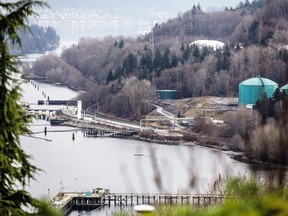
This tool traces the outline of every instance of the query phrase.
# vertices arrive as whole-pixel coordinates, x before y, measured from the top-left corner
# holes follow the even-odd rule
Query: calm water
[[[217,180],[220,174],[222,178],[233,175],[243,175],[249,173],[248,169],[248,165],[236,161],[230,158],[229,154],[219,151],[195,146],[176,146],[162,145],[131,140],[106,138],[85,138],[82,132],[76,128],[54,126],[50,126],[49,122],[42,120],[37,120],[31,126],[32,132],[42,132],[46,126],[48,132],[46,136],[42,133],[34,134],[33,137],[21,137],[21,144],[25,151],[29,153],[33,158],[32,163],[43,170],[30,185],[29,190],[35,197],[53,197],[60,191],[62,186],[64,191],[92,191],[93,188],[100,187],[108,188],[112,192],[143,192],[194,193],[207,191],[214,180]],[[75,97],[77,93],[67,88],[55,85],[36,83],[37,88],[30,83],[23,85],[24,96],[23,100],[33,103],[42,98],[42,91],[49,95],[51,99],[67,99]],[[161,178],[161,185],[156,185],[154,180],[155,174],[155,170],[159,170]],[[192,188],[190,183],[193,178],[196,178],[196,183]],[[134,156],[134,153],[143,153],[145,156]],[[72,133],[75,132],[75,141],[72,140]],[[102,210],[103,215],[108,214]],[[77,215],[77,212],[71,215]]]
[[[54,84],[42,83],[35,81],[25,81],[25,82],[22,86],[22,100],[30,103],[35,104],[40,100],[46,100],[49,95],[49,100],[66,100],[71,99],[77,96],[79,92],[76,92],[68,88],[64,87],[61,85]],[[46,99],[43,94],[43,93],[46,94]]]
[[[61,180],[65,187],[65,191],[87,191],[99,186],[110,189],[113,192],[153,192],[188,193],[207,188],[207,184],[211,183],[218,178],[219,174],[223,177],[227,175],[233,175],[246,172],[247,166],[230,159],[229,155],[220,152],[198,147],[178,146],[172,146],[153,144],[131,140],[106,138],[85,138],[81,131],[74,131],[76,140],[72,141],[72,131],[66,132],[55,132],[58,130],[69,130],[74,129],[67,127],[52,127],[48,125],[46,121],[37,121],[31,127],[32,131],[43,131],[45,125],[48,131],[47,136],[40,134],[35,135],[36,138],[22,137],[22,147],[33,156],[35,165],[46,171],[41,173],[37,178],[38,182],[34,182],[31,186],[31,191],[36,197],[46,195],[49,188],[52,196],[60,191]],[[155,167],[154,163],[156,163],[160,171],[162,184],[162,188],[157,188],[153,180]],[[196,188],[189,188],[189,182],[192,176],[197,178],[198,184]],[[144,156],[134,156],[135,152],[144,154]],[[50,139],[52,141],[46,141],[38,138]]]

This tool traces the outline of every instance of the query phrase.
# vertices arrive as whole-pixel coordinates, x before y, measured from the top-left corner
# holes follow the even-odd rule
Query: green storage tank
[[[156,93],[159,99],[179,99],[179,95],[180,95],[178,90],[156,90]]]
[[[285,90],[287,94],[288,92],[288,84],[287,84],[282,87],[280,89],[281,93],[284,89]]]
[[[261,99],[265,91],[267,93],[268,97],[272,97],[274,92],[278,87],[278,84],[273,81],[266,78],[258,77],[254,77],[256,78],[251,78],[244,81],[239,84],[239,105],[255,105],[257,100]]]

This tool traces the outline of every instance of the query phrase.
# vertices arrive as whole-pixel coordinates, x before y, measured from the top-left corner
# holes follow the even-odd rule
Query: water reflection
[[[33,136],[38,138],[22,137],[21,144],[26,151],[33,156],[35,165],[46,171],[39,174],[37,178],[38,182],[31,183],[31,192],[38,197],[46,194],[49,188],[51,194],[56,194],[60,189],[60,182],[66,185],[65,191],[87,191],[99,186],[110,189],[113,192],[144,192],[193,193],[200,192],[208,189],[207,185],[212,184],[213,181],[219,178],[219,174],[224,178],[229,175],[247,174],[248,165],[233,160],[226,154],[220,151],[212,151],[209,149],[192,146],[171,146],[148,143],[132,140],[105,138],[84,138],[82,131],[70,131],[76,128],[64,127],[54,127],[47,125],[46,121],[40,120],[31,125],[31,130],[37,132],[42,132]],[[196,184],[191,187],[191,181],[192,177],[196,177]],[[143,156],[139,157],[134,155],[135,152],[142,152]],[[155,183],[155,179],[160,182],[161,187],[157,187]],[[44,127],[47,127],[47,135],[44,134]],[[72,133],[75,133],[75,141],[72,140]],[[63,132],[56,132],[60,130]]]

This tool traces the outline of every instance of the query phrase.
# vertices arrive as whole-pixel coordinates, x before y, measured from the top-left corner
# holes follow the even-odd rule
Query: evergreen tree
[[[260,22],[256,20],[255,19],[249,28],[248,31],[248,39],[250,44],[259,44],[258,31],[260,24]]]
[[[137,76],[139,80],[141,80],[149,78],[149,76],[148,78],[149,72],[147,68],[142,68],[144,69],[140,70],[138,76]]]
[[[149,70],[150,73],[153,69],[153,65],[152,56],[151,52],[147,52],[146,54],[142,56],[140,60],[140,64],[141,68],[144,68]]]
[[[156,75],[159,76],[160,74],[162,63],[162,55],[160,49],[158,48],[155,53],[154,59],[153,62],[153,67],[156,72]]]
[[[199,61],[200,59],[200,52],[198,46],[195,46],[194,50],[193,51],[193,56],[195,59],[195,61]]]
[[[114,78],[113,75],[112,71],[110,70],[107,76],[106,80],[106,84],[110,83],[109,82],[113,81]]]
[[[272,116],[273,116],[272,111],[273,113],[273,106],[271,106],[271,104],[272,100],[269,99],[267,94],[265,91],[261,99],[257,101],[254,107],[254,109],[258,110],[261,116],[261,124],[266,124],[267,119]]]
[[[217,49],[215,55],[215,56],[217,60],[216,65],[216,71],[219,72],[223,67],[222,54],[220,50],[221,49]]]
[[[122,38],[121,41],[119,43],[119,47],[120,49],[124,47],[124,42]]]
[[[162,67],[160,68],[165,69],[169,69],[171,67],[170,58],[170,50],[168,47],[165,51],[163,58],[162,65]]]
[[[230,62],[230,53],[229,48],[226,44],[223,54],[223,56],[222,69],[225,70],[229,70]]]
[[[210,54],[209,48],[206,46],[204,46],[202,50],[202,52],[200,56],[200,61],[202,62],[206,59],[204,58]]]
[[[184,44],[182,42],[180,49],[181,52],[184,52],[185,50]]]
[[[184,61],[187,61],[190,57],[190,50],[191,50],[189,46],[190,45],[187,45],[185,51],[183,53],[182,57]]]
[[[4,3],[0,2],[0,111],[0,167],[0,215],[6,216],[11,215],[22,216],[29,215],[28,208],[34,208],[38,215],[52,215],[44,212],[44,208],[40,209],[40,202],[33,198],[25,189],[28,183],[29,179],[33,179],[35,174],[38,170],[35,166],[30,163],[30,156],[26,154],[20,145],[20,136],[24,134],[29,134],[28,124],[31,120],[31,117],[25,114],[25,111],[19,103],[21,96],[20,82],[17,78],[20,73],[17,68],[17,57],[10,54],[9,49],[9,43],[21,46],[21,41],[18,32],[21,28],[28,28],[29,16],[36,15],[33,7],[45,7],[47,5],[41,1],[27,0],[23,0],[11,3]]]
[[[277,88],[273,94],[273,98],[275,101],[276,102],[280,101],[282,97],[281,92],[279,88]]]
[[[128,74],[127,75],[133,72],[134,72],[137,67],[137,59],[134,55],[133,53],[129,53],[129,54],[124,60],[123,67],[124,73]]]
[[[192,15],[195,15],[197,13],[197,9],[195,5],[194,4],[191,11]]]
[[[171,69],[173,67],[177,67],[178,65],[178,59],[176,55],[174,53],[172,56],[171,65]]]
[[[119,66],[118,66],[114,73],[114,77],[115,81],[118,77],[118,79],[122,77],[120,76],[123,76],[123,68],[122,68]]]

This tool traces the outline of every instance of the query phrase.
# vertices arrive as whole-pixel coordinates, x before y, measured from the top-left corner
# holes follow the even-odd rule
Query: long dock
[[[101,188],[95,188],[92,193],[90,192],[83,192],[79,193],[73,192],[61,192],[56,195],[51,201],[51,205],[55,208],[60,209],[64,216],[69,215],[72,210],[85,210],[89,211],[104,206],[132,206],[145,204],[150,205],[182,205],[203,206],[207,206],[221,203],[225,200],[225,196],[211,195],[202,195],[180,194],[161,194],[139,193],[110,193],[109,190]]]
[[[176,205],[195,205],[199,206],[204,205],[204,206],[217,204],[223,202],[225,198],[224,196],[210,195],[202,195],[180,194],[143,194],[131,193],[129,194],[125,193],[121,194],[120,192],[116,194],[108,194],[104,195],[104,205],[112,206],[111,205],[117,206],[142,205],[140,204],[157,205],[163,204]]]

